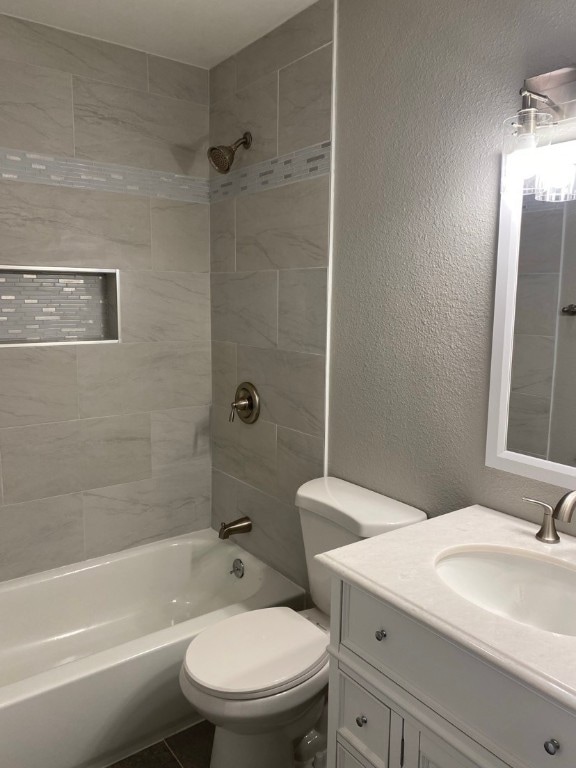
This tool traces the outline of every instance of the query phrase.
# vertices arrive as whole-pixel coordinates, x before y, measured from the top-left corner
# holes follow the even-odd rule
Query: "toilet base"
[[[258,734],[247,735],[235,733],[224,728],[216,726],[210,768],[294,768],[294,755],[293,744],[290,738],[282,730]]]

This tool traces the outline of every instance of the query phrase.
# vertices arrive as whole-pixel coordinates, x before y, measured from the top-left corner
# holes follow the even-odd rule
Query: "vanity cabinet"
[[[573,768],[576,764],[576,718],[568,711],[474,654],[377,597],[344,581],[334,580],[330,656],[329,727],[328,768],[525,768]]]

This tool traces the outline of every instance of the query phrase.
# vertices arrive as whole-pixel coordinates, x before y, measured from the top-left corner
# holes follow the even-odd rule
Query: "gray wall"
[[[0,264],[120,268],[121,272],[122,345],[0,348],[0,579],[16,577],[210,525],[209,409],[211,398],[209,290],[209,206],[136,196],[3,180],[0,184]],[[95,161],[207,177],[208,71],[0,15],[0,146]]]
[[[502,121],[518,108],[518,90],[524,78],[574,62],[574,5],[568,0],[513,0],[509,2],[465,0],[389,0],[340,0],[338,25],[336,175],[333,313],[329,439],[329,471],[438,515],[474,502],[524,517],[532,514],[519,498],[526,494],[554,501],[561,489],[485,468],[484,461],[494,285]]]
[[[211,204],[212,335],[213,343],[213,525],[246,513],[253,519],[254,530],[239,543],[299,583],[307,583],[300,524],[293,498],[300,483],[322,474],[323,453],[326,325],[326,283],[329,223],[329,177],[325,175]],[[331,0],[322,0],[211,71],[212,99],[210,129],[211,143],[230,143],[248,129],[253,133],[253,149],[238,154],[234,170],[330,140],[333,8]],[[256,424],[230,423],[228,417],[236,385],[243,380],[253,381],[262,395],[262,416]]]

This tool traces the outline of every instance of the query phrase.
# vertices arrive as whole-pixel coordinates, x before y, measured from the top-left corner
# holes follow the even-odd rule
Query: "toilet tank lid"
[[[296,495],[296,503],[298,507],[326,518],[339,525],[356,535],[365,538],[385,533],[391,530],[426,520],[426,514],[422,511],[386,496],[334,477],[324,477],[309,481],[300,487]]]

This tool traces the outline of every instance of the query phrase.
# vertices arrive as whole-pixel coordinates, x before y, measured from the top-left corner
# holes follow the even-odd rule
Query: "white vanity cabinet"
[[[330,665],[328,767],[334,768],[576,768],[576,719],[572,713],[429,627],[357,586],[335,578],[333,587]],[[555,750],[555,741],[560,745],[553,756],[546,749]]]

